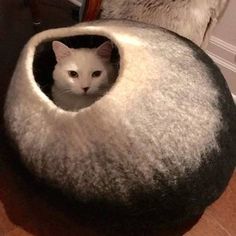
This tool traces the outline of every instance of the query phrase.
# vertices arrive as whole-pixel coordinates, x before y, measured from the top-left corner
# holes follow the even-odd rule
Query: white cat
[[[90,105],[102,96],[107,91],[111,84],[110,79],[113,73],[113,68],[110,61],[112,50],[112,45],[110,41],[105,42],[97,48],[88,49],[90,48],[73,49],[58,41],[53,41],[52,46],[56,59],[57,63],[55,66],[53,73],[54,84],[52,88],[52,98],[56,105],[66,110],[74,111]]]

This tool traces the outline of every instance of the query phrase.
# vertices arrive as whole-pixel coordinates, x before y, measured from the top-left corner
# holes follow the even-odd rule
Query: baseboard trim
[[[231,78],[225,78],[232,81],[236,79],[236,46],[235,46],[220,39],[214,36],[212,36],[210,40],[209,45],[207,52],[208,55],[212,58],[214,62],[226,70],[231,72],[228,74],[233,75],[229,77]],[[232,93],[233,98],[236,105],[236,94],[234,94]]]
[[[207,52],[216,63],[225,68],[228,70],[233,71],[231,72],[236,73],[236,46],[224,41],[224,40],[221,39],[214,36],[212,36],[210,40],[208,50]]]
[[[213,60],[214,61],[218,64],[227,69],[232,71],[232,72],[236,73],[236,65],[232,63],[217,55],[211,52],[207,51],[208,54]]]
[[[222,40],[221,39],[214,36],[212,36],[210,40],[210,44],[212,44],[219,48],[220,48],[231,53],[235,55],[236,53],[236,46],[233,45]]]

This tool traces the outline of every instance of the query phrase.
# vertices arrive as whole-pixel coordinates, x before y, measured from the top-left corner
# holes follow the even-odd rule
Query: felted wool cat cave
[[[115,211],[131,218],[155,218],[157,224],[177,222],[182,219],[187,219],[199,214],[223,192],[234,169],[236,156],[235,142],[236,138],[236,109],[228,87],[219,69],[203,51],[191,42],[169,31],[153,26],[126,21],[98,21],[80,24],[72,27],[48,30],[34,36],[25,46],[18,61],[8,92],[5,107],[5,121],[10,136],[15,142],[21,154],[22,160],[28,169],[38,177],[67,194],[73,196],[80,202],[97,207],[102,206],[104,210],[114,207]],[[42,46],[57,40],[95,35],[109,39],[118,47],[120,58],[120,66],[118,78],[107,94],[90,106],[76,112],[66,111],[56,106],[53,102],[41,89],[39,85],[42,78],[37,78],[37,71],[43,71],[47,68],[39,68],[41,64],[34,61],[49,48]]]

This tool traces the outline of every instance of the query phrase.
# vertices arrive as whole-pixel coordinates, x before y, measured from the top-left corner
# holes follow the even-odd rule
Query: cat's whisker
[[[58,93],[57,95],[59,96],[67,94],[72,94],[72,91],[69,89],[65,89],[59,92]]]

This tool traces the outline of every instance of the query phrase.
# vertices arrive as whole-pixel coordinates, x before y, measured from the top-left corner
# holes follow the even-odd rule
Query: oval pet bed
[[[199,214],[223,192],[234,169],[236,156],[235,142],[236,138],[236,109],[226,83],[219,69],[202,50],[189,41],[160,28],[127,21],[97,21],[66,28],[54,29],[37,34],[27,43],[21,54],[10,85],[5,106],[5,121],[11,137],[17,145],[26,166],[37,176],[51,185],[76,198],[79,202],[105,210],[114,207],[116,213],[132,218],[155,219],[157,224],[176,222]],[[110,91],[99,100],[90,106],[77,112],[66,111],[56,106],[50,98],[40,88],[42,84],[39,71],[44,72],[48,70],[36,58],[51,50],[51,41],[56,40],[69,40],[75,37],[104,37],[111,40],[117,47],[120,57],[120,66],[118,78]],[[53,63],[46,56],[41,62],[46,60],[46,66]],[[72,45],[78,40],[71,40]]]

